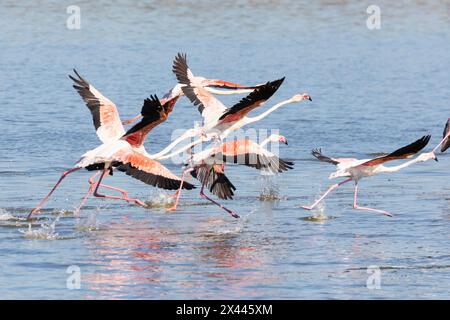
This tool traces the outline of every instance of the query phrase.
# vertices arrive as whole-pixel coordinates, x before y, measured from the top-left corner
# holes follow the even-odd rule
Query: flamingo
[[[169,102],[162,106],[159,99],[155,95],[144,101],[142,109],[142,117],[141,121],[128,130],[120,139],[116,140],[106,141],[98,147],[89,151],[82,155],[79,161],[70,169],[64,172],[58,181],[48,194],[35,209],[30,212],[28,219],[41,208],[63,180],[68,175],[83,168],[90,170],[101,170],[100,178],[96,184],[93,193],[95,197],[123,200],[145,206],[145,203],[137,199],[128,198],[126,191],[117,188],[109,187],[122,193],[122,197],[102,195],[98,193],[101,182],[107,173],[112,174],[113,169],[115,168],[147,184],[170,190],[175,190],[180,187],[189,190],[195,188],[193,185],[183,181],[160,163],[155,160],[150,158],[143,145],[144,140],[151,129],[166,119],[170,110]],[[94,108],[99,105],[89,100],[88,106],[92,106],[94,118],[94,123],[101,123],[101,121],[96,122],[96,116],[115,115],[102,110],[96,113]],[[112,134],[101,125],[96,128],[100,138],[107,140],[111,138]],[[117,115],[115,118],[117,124]]]
[[[375,212],[383,214],[387,216],[392,216],[392,214],[386,211],[357,205],[357,201],[358,183],[360,179],[382,173],[390,173],[398,171],[411,165],[420,162],[424,162],[430,159],[438,160],[433,151],[428,153],[423,153],[414,159],[397,166],[389,167],[384,166],[383,163],[394,160],[410,158],[424,148],[428,143],[431,136],[427,135],[414,142],[395,151],[385,156],[372,159],[366,159],[360,160],[352,158],[332,158],[325,156],[321,153],[321,149],[316,149],[312,151],[313,156],[319,160],[333,164],[337,166],[337,171],[328,176],[331,179],[339,177],[348,177],[347,179],[339,183],[333,185],[316,201],[310,206],[302,206],[303,209],[312,210],[319,203],[333,190],[344,184],[353,180],[355,183],[353,208],[359,210],[363,210]]]
[[[116,105],[110,100],[103,95],[74,69],[74,72],[78,78],[68,75],[74,82],[73,86],[80,95],[90,110],[93,117],[94,126],[97,134],[102,142],[107,142],[121,138],[125,132],[123,125],[131,123],[143,116],[140,114],[128,120],[121,121]],[[257,86],[252,87],[217,79],[205,79],[205,90],[212,93],[224,95],[233,94],[238,94],[252,92]],[[175,104],[180,97],[184,95],[182,89],[183,85],[177,84],[167,93],[163,97],[160,101],[162,105],[169,103],[169,113],[173,110]],[[188,137],[193,136],[194,130],[188,130],[183,137],[180,137],[171,143],[166,148],[155,154],[150,156],[155,159],[169,152],[175,146]],[[231,91],[217,90],[213,88],[219,88],[234,89]]]
[[[235,218],[239,218],[239,215],[207,196],[204,192],[204,186],[208,187],[210,191],[221,199],[232,199],[233,193],[236,189],[224,174],[224,163],[241,164],[261,170],[266,170],[270,172],[283,172],[292,169],[293,163],[279,158],[274,154],[263,147],[270,142],[280,142],[288,144],[287,140],[284,136],[273,134],[259,144],[248,139],[235,140],[223,143],[219,146],[210,148],[193,155],[182,175],[181,180],[184,181],[186,174],[190,172],[193,177],[198,179],[202,184],[200,192],[200,197],[204,198],[223,209]],[[181,192],[181,187],[177,193],[175,204],[167,211],[174,211],[176,210]]]
[[[279,108],[287,104],[307,100],[312,101],[311,97],[306,93],[295,95],[291,98],[275,105],[265,112],[253,118],[247,117],[247,113],[260,106],[276,92],[283,82],[284,78],[279,79],[259,86],[246,97],[230,108],[225,107],[223,104],[204,88],[204,78],[200,77],[194,76],[187,63],[187,59],[185,54],[178,53],[174,60],[173,69],[179,83],[184,85],[181,89],[189,100],[197,107],[203,118],[203,126],[199,131],[202,136],[218,136],[219,140],[223,140],[231,132],[239,129],[244,126],[261,120]],[[201,139],[196,142],[201,143],[205,139]]]
[[[72,79],[74,83],[73,87],[75,88],[90,110],[93,117],[94,126],[101,141],[105,143],[120,139],[126,133],[123,125],[133,122],[143,116],[141,114],[127,121],[120,121],[120,117],[116,105],[104,96],[74,69],[76,78],[69,74],[70,79]],[[204,86],[210,86],[204,89],[216,94],[233,94],[251,92],[256,87],[247,87],[234,83],[221,80],[213,80],[207,79]],[[176,102],[184,94],[181,89],[183,85],[178,84],[168,92],[160,101],[162,105],[168,104],[167,115],[172,111]],[[157,159],[167,153],[187,137],[195,135],[195,130],[188,130],[184,135],[179,137],[158,153],[149,155],[150,158]],[[91,187],[77,210],[79,210],[86,200],[89,194],[93,191],[94,183],[94,178],[100,173],[98,172],[88,179]],[[235,90],[230,92],[215,89],[213,88],[226,88]],[[107,185],[102,185],[102,187],[118,191],[118,189]]]
[[[228,95],[235,94],[250,93],[260,85],[252,86],[246,86],[231,82],[223,80],[217,79],[208,79],[202,77],[201,84],[204,89],[205,90],[210,93],[220,95]],[[182,84],[176,84],[173,88],[162,97],[161,102],[162,105],[169,101],[172,108],[180,97],[184,95],[182,88],[185,86]],[[139,114],[130,119],[123,121],[122,124],[126,125],[131,123],[137,120],[142,116]],[[183,140],[189,137],[189,138],[193,135],[188,132]],[[222,88],[228,90],[218,90],[215,88]]]
[[[433,150],[434,153],[442,144],[441,151],[441,152],[445,152],[450,146],[450,118],[448,118],[443,133],[443,138],[440,142]]]

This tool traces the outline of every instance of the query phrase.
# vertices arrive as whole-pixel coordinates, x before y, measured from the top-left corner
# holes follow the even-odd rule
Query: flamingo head
[[[431,159],[435,160],[436,162],[438,161],[437,157],[434,152],[429,152],[425,153],[421,153],[418,157],[417,159],[421,162],[424,162]]]
[[[301,94],[297,94],[295,95],[290,99],[294,102],[299,102],[303,100],[307,100],[312,101],[312,100],[309,94],[307,93],[303,93]]]
[[[277,134],[271,134],[268,139],[269,139],[270,142],[279,142],[288,145],[288,142],[285,136]]]

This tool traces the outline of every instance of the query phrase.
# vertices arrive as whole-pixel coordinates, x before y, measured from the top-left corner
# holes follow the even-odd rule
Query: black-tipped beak
[[[312,98],[310,97],[307,98],[309,99],[307,100],[312,101]]]
[[[436,157],[433,159],[437,162],[438,162],[438,158]]]
[[[288,145],[288,141],[286,140],[284,141],[285,145]]]

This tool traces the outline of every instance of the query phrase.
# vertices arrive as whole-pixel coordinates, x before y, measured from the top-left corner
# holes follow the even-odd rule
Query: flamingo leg
[[[147,207],[145,203],[138,199],[130,198],[124,196],[124,197],[111,196],[107,195],[103,195],[98,193],[98,190],[104,177],[107,172],[111,169],[107,168],[103,170],[101,175],[98,181],[95,185],[96,185],[93,194],[96,197],[111,199],[122,200],[129,202],[133,202],[138,205],[145,207]]]
[[[185,179],[186,174],[193,171],[195,169],[191,168],[183,171],[182,175],[179,189],[177,191],[174,196],[176,200],[175,199],[175,204],[170,208],[166,209],[166,211],[176,211],[179,200],[181,194],[183,183]]]
[[[374,212],[380,213],[390,217],[392,217],[392,214],[386,211],[382,210],[375,209],[367,207],[359,206],[357,204],[357,200],[358,184],[359,183],[355,182],[354,197],[353,208],[357,210],[362,210]]]
[[[88,192],[87,192],[79,206],[76,210],[76,211],[74,212],[79,213],[81,209],[84,205],[89,195],[93,192],[95,184],[94,181],[95,177],[99,175],[101,172],[102,171],[97,171],[94,175],[90,177],[88,181],[90,185]]]
[[[138,114],[138,115],[130,119],[122,121],[122,122],[123,125],[127,125],[134,122],[140,118],[141,117],[143,116],[140,114]]]
[[[432,151],[433,152],[435,152],[441,145],[450,135],[450,130],[439,143]]]
[[[335,184],[329,187],[329,189],[316,201],[310,206],[301,206],[302,208],[307,210],[311,210],[319,204],[330,192],[342,185],[352,180],[352,178],[349,178],[337,184]]]
[[[46,203],[49,198],[53,193],[65,177],[69,174],[76,171],[82,169],[77,167],[78,168],[73,168],[64,172],[61,176],[57,183],[55,185],[51,190],[47,196],[40,202],[38,206],[31,211],[28,216],[27,219],[30,219],[32,215],[40,210],[42,206]]]
[[[93,191],[96,185],[96,182],[94,181],[95,177],[99,175],[102,171],[98,171],[91,177],[90,177],[88,181],[90,185],[90,187],[88,191],[84,197],[81,203],[75,212],[79,213],[81,209],[84,205],[88,197]],[[123,194],[123,198],[128,198],[128,192],[125,190],[115,187],[103,184],[100,184],[100,187],[108,189],[117,191]]]
[[[214,204],[218,206],[227,212],[232,216],[235,218],[239,218],[239,215],[238,215],[224,206],[217,202],[212,199],[205,194],[204,194],[203,190],[210,173],[210,171],[209,170],[205,178],[202,183],[202,186],[200,192],[200,196],[205,199],[206,199]]]

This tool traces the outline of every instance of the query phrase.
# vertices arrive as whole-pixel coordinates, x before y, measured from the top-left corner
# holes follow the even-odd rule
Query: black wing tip
[[[285,80],[285,76],[277,80],[275,80],[271,82],[270,82],[272,86],[276,87],[278,89],[284,81]]]
[[[386,156],[386,157],[390,157],[392,156],[397,157],[411,154],[415,154],[425,148],[426,146],[429,142],[431,138],[431,135],[424,135],[419,139],[410,144],[399,149]]]
[[[428,144],[431,138],[431,135],[425,135],[414,143],[412,144],[416,144],[418,149],[417,149],[416,153],[417,152],[421,150]]]
[[[321,148],[314,148],[316,149],[312,149],[311,154],[316,157],[319,155],[322,155],[322,151]]]
[[[196,186],[185,181],[184,180],[182,188],[186,190],[191,190],[196,189]]]
[[[294,165],[294,162],[288,161],[283,159],[279,159],[279,170],[277,171],[281,172],[285,171],[292,170]]]
[[[82,88],[90,89],[89,88],[89,82],[85,79],[78,73],[76,69],[73,69],[73,71],[78,78],[78,79],[73,76],[74,75],[69,74],[68,77],[77,85]],[[76,88],[74,84],[74,88],[78,90],[81,88]]]
[[[159,99],[156,94],[154,95],[152,95],[144,100],[144,102],[143,106],[141,110],[141,115],[144,116],[153,115],[156,110],[158,112],[162,106]]]
[[[173,61],[172,70],[176,77],[178,82],[181,84],[189,85],[190,83],[187,73],[189,68],[187,62],[187,55],[179,52],[175,57]]]

